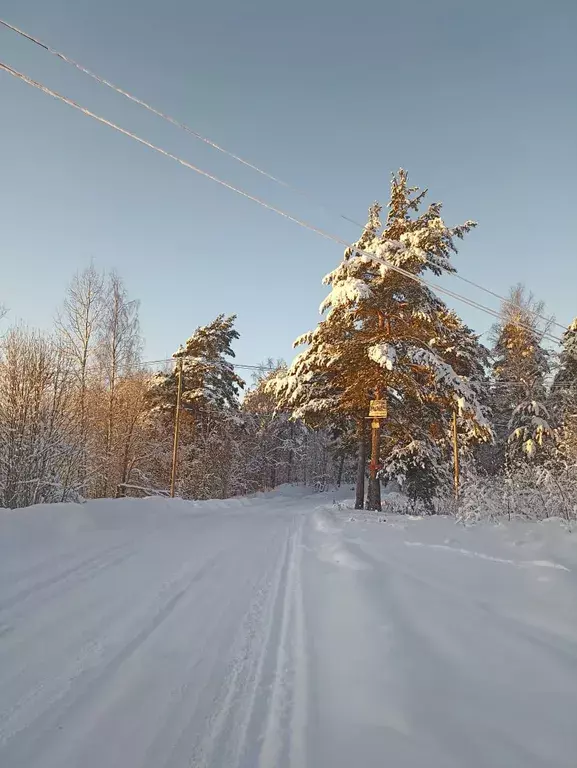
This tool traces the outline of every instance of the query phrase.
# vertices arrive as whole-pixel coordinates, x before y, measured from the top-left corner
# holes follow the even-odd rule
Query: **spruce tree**
[[[547,404],[546,377],[549,371],[549,353],[542,345],[543,333],[540,318],[543,314],[544,306],[525,290],[521,284],[511,289],[509,300],[503,304],[500,321],[494,328],[492,403],[497,440],[497,467],[511,470],[517,465],[544,455],[542,450],[552,432]]]
[[[564,333],[562,341],[562,348],[559,359],[559,366],[554,379],[550,395],[550,410],[554,415],[559,436],[559,441],[563,459],[572,463],[577,463],[577,319],[575,319]]]

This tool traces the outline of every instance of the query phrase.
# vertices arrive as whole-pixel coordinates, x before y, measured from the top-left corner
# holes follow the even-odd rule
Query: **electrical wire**
[[[101,84],[113,90],[133,102],[184,131],[218,151],[283,187],[312,201],[321,206],[325,211],[334,215],[335,212],[326,207],[324,203],[319,201],[303,190],[262,169],[239,155],[234,153],[207,137],[199,133],[183,122],[159,110],[143,100],[131,94],[122,88],[95,73],[61,52],[4,20],[0,19],[1,25],[14,32],[79,70]],[[364,229],[364,226],[343,214],[337,213],[339,217],[348,222]]]
[[[277,370],[275,369],[277,368],[263,365],[251,365],[229,362],[229,364],[234,368],[250,370],[267,371]],[[141,367],[159,364],[172,363],[176,363],[177,358],[173,357],[162,359],[144,361],[140,363]]]
[[[350,243],[284,211],[251,194],[240,188],[235,186],[146,140],[82,106],[70,99],[25,75],[0,61],[0,69],[14,77],[66,104],[101,123],[108,126],[199,174],[277,214],[282,217],[329,240],[347,247],[351,247]],[[499,319],[500,313],[469,298],[431,282],[400,267],[384,259],[376,259],[374,255],[360,249],[355,249],[357,253],[367,256],[373,260],[379,261],[388,268],[406,277],[454,298],[474,308],[479,309]],[[542,334],[542,338],[557,343],[561,343],[561,339],[550,334]],[[516,321],[517,327],[533,330],[530,326]]]
[[[358,227],[364,231],[366,226],[343,214],[333,210],[300,188],[293,185],[266,171],[237,154],[233,153],[209,138],[199,133],[183,122],[157,109],[153,106],[90,70],[65,54],[53,48],[44,42],[0,18],[0,25],[12,31],[77,69],[99,83],[113,90],[128,99],[215,149],[283,187],[310,200],[327,212],[340,218]],[[534,317],[565,330],[566,326],[536,311],[522,307],[496,292],[459,274],[455,274],[454,277],[496,298],[510,306],[521,309]]]
[[[278,368],[274,366],[242,364],[233,362],[229,362],[230,366],[236,369],[241,369],[261,371],[274,371]],[[489,386],[513,385],[518,386],[524,385],[527,383],[518,380],[494,379],[489,378],[488,381]],[[144,361],[140,363],[140,367],[170,363],[175,364],[177,358],[173,357],[161,359]]]
[[[298,219],[278,208],[269,204],[265,201],[217,177],[206,171],[123,128],[107,119],[100,116],[70,99],[10,67],[0,61],[0,69],[70,106],[97,121],[110,127],[199,174],[242,196],[283,217],[309,229],[329,240],[334,240],[333,236],[314,226]]]

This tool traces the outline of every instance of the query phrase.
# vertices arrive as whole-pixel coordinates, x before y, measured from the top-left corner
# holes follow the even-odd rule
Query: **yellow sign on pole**
[[[387,408],[387,401],[383,399],[379,399],[370,401],[369,417],[374,418],[386,418],[388,413]]]

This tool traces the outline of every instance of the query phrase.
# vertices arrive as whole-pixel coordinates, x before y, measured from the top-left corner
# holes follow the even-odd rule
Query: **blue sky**
[[[297,0],[289,5],[262,1],[198,3],[193,0],[50,0],[2,0],[1,16],[258,165],[302,188],[334,210],[362,222],[373,199],[387,200],[390,173],[402,165],[414,181],[443,202],[448,224],[476,218],[480,227],[463,243],[455,263],[462,274],[503,294],[513,282],[524,281],[565,324],[577,314],[577,265],[574,188],[577,171],[577,4],[569,0],[484,0],[434,0],[355,2]],[[72,272],[90,262],[120,271],[132,296],[140,299],[147,358],[166,357],[197,327],[221,312],[238,314],[237,361],[254,364],[269,356],[290,358],[292,339],[316,324],[318,306],[326,292],[320,281],[340,260],[343,249],[210,182],[0,72],[0,208],[2,215],[0,300],[10,307],[10,318],[48,329]],[[350,241],[358,237],[358,229],[307,200],[271,184],[9,32],[0,28],[0,59],[172,152]],[[448,300],[478,332],[492,325],[489,316]],[[451,278],[449,286],[495,308],[499,302]]]

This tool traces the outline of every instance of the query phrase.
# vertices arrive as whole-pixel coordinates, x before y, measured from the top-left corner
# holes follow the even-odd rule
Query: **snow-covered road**
[[[129,500],[0,511],[0,765],[4,768],[237,768],[339,768],[385,766],[420,768],[529,768],[577,765],[577,538],[556,523],[464,528],[447,519],[390,518],[385,525],[364,517],[350,522],[351,511],[332,504],[332,496],[293,491],[249,500],[196,504],[158,500]]]

